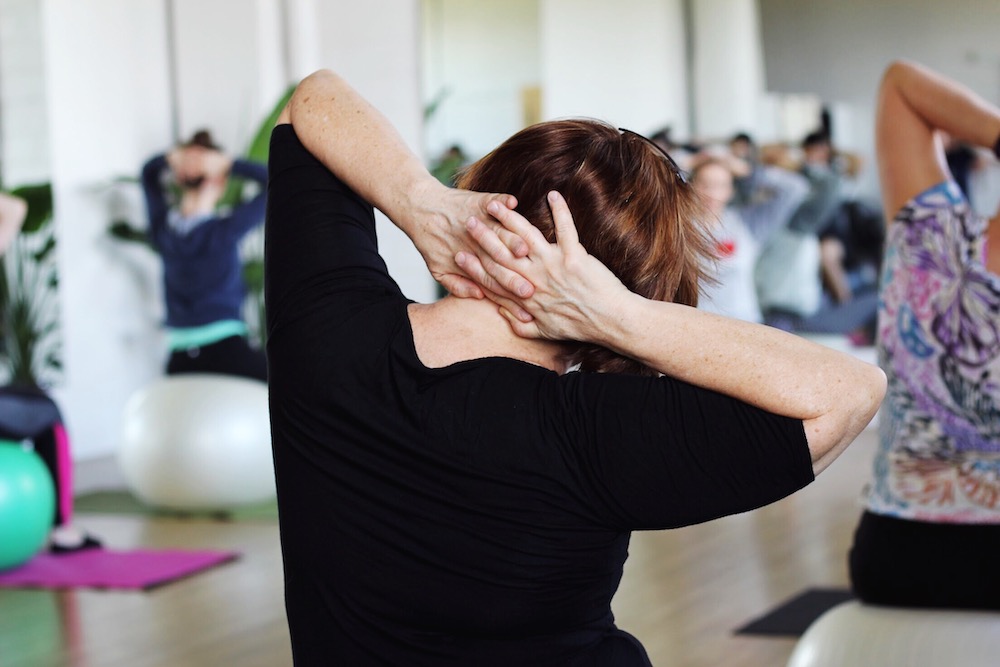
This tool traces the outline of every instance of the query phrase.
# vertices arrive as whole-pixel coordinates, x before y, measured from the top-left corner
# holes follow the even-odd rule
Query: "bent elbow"
[[[884,69],[880,83],[880,89],[884,90],[896,87],[912,73],[918,66],[912,61],[904,59],[897,59],[890,62]]]
[[[856,383],[857,389],[852,407],[852,411],[857,419],[863,420],[866,426],[874,416],[881,404],[887,389],[887,379],[883,370],[879,367],[870,363],[859,362],[859,366]]]
[[[877,366],[859,361],[858,366],[850,385],[852,391],[842,396],[830,410],[815,419],[806,421],[806,432],[815,475],[821,472],[846,449],[874,418],[884,398],[887,387],[887,380],[884,371]]]
[[[301,80],[298,87],[305,87],[307,88],[317,82],[328,80],[332,78],[339,78],[339,75],[331,69],[327,68],[322,68],[312,72]]]
[[[324,68],[315,71],[303,78],[297,85],[289,101],[289,107],[293,108],[305,101],[313,94],[317,93],[320,89],[328,85],[332,81],[338,81],[341,77],[334,70]]]
[[[844,414],[840,418],[844,426],[844,435],[848,441],[845,445],[854,439],[872,420],[880,407],[885,395],[887,386],[886,376],[883,370],[875,365],[862,362],[858,362],[859,366],[856,379],[854,384],[856,388],[851,398],[844,401],[842,408]]]

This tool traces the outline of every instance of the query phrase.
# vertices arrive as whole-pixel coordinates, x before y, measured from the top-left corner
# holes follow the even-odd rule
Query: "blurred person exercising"
[[[895,62],[885,71],[877,97],[876,145],[885,216],[889,221],[877,324],[879,361],[888,378],[888,390],[880,421],[880,441],[866,503],[849,556],[850,574],[855,593],[862,601],[886,605],[1000,609],[1000,579],[995,558],[1000,551],[1000,335],[1000,212],[988,221],[975,215],[948,170],[939,131],[976,146],[989,147],[1000,154],[1000,110],[961,86],[915,63]]]
[[[227,156],[216,145],[207,130],[194,133],[192,139],[164,154],[154,156],[143,166],[142,179],[149,220],[149,237],[162,258],[169,355],[166,367],[167,374],[214,373],[241,376],[266,382],[266,362],[263,350],[252,348],[241,312],[246,291],[239,252],[239,243],[245,235],[263,222],[266,198],[267,169],[264,165]],[[260,191],[248,201],[238,204],[230,211],[217,211],[231,175],[259,183]],[[177,187],[181,192],[178,200],[171,202],[171,196]]]
[[[73,523],[73,466],[68,435],[64,420],[56,403],[44,390],[34,384],[15,383],[0,387],[0,439],[16,442],[28,441],[44,463],[52,478],[55,490],[55,506],[48,543],[49,552],[55,554],[69,553],[100,546],[100,542]],[[0,193],[0,255],[5,254],[11,246],[21,229],[28,212],[27,202],[16,196]]]

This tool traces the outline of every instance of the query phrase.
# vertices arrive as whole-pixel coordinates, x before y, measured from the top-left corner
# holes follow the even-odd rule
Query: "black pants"
[[[43,391],[35,386],[0,386],[0,439],[19,441],[28,440],[49,471],[56,491],[56,499],[53,525],[59,526],[71,521],[73,492],[72,485],[72,464],[69,453],[69,444],[60,412],[54,401]]]
[[[266,358],[263,351],[252,348],[244,336],[232,336],[209,345],[173,352],[168,359],[166,371],[168,375],[191,373],[214,373],[244,377],[267,382]]]
[[[856,530],[854,542],[849,554],[849,572],[855,595],[863,602],[891,606],[1000,610],[1000,524],[949,524],[907,520],[864,512]]]

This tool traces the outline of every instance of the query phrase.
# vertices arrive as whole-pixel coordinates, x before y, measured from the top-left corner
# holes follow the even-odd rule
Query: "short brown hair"
[[[215,142],[209,130],[205,129],[200,129],[195,132],[189,140],[189,141],[182,145],[185,147],[198,147],[213,150],[222,150]]]
[[[457,184],[459,188],[514,194],[518,199],[518,212],[540,229],[550,242],[555,242],[554,225],[545,194],[554,189],[563,195],[573,215],[583,247],[615,273],[631,291],[651,299],[697,306],[700,285],[705,279],[714,251],[700,200],[671,159],[652,142],[630,131],[622,131],[597,120],[577,119],[540,123],[519,132],[460,174]],[[568,362],[581,364],[581,370],[656,375],[657,371],[599,346],[580,344],[571,346]]]

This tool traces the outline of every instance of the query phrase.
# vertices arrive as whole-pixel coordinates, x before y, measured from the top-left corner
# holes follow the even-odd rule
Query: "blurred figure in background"
[[[238,244],[246,234],[263,223],[266,198],[267,169],[264,165],[229,157],[221,151],[206,130],[195,132],[191,140],[164,154],[154,156],[142,168],[142,183],[148,211],[150,239],[162,258],[167,317],[169,357],[166,368],[168,374],[200,372],[233,375],[266,381],[267,375],[264,351],[251,347],[241,310],[246,290],[243,280]],[[255,181],[260,187],[255,197],[226,211],[218,209],[231,175]]]
[[[674,139],[671,127],[667,126],[655,132],[648,137],[653,143],[670,156],[681,169],[685,171],[689,171],[691,162],[694,157],[702,148],[693,141],[681,143]]]
[[[744,131],[736,134],[729,140],[728,145],[730,154],[746,163],[749,169],[747,174],[739,176],[734,175],[734,195],[731,205],[742,206],[751,203],[755,189],[754,177],[760,165],[759,149],[750,135]]]
[[[773,146],[766,151],[770,161],[798,171],[807,179],[810,187],[809,195],[795,212],[785,233],[777,237],[763,252],[758,267],[758,290],[767,323],[785,330],[814,333],[851,334],[859,342],[870,343],[873,336],[877,300],[876,287],[881,250],[883,225],[879,214],[870,207],[847,198],[844,185],[861,171],[862,161],[856,154],[834,149],[828,135],[821,130],[806,135],[801,144],[801,160],[785,147]]]
[[[56,554],[67,553],[100,546],[100,542],[72,523],[73,511],[73,472],[69,441],[62,416],[55,402],[40,387],[25,385],[9,385],[0,388],[0,439],[17,442],[30,441],[34,450],[44,462],[52,478],[56,493],[55,510],[49,540],[49,551]],[[0,255],[7,251],[20,231],[28,211],[26,201],[0,192]]]
[[[714,154],[704,153],[695,157],[691,172],[691,183],[700,194],[715,225],[713,231],[717,246],[718,261],[715,285],[705,285],[699,307],[712,312],[753,322],[763,322],[763,317],[757,295],[755,272],[761,250],[778,230],[786,226],[791,216],[808,194],[808,184],[802,176],[776,167],[761,166],[753,179],[755,189],[750,201],[739,205],[732,204],[735,192],[734,179],[749,177],[751,168],[747,162],[727,153]]]
[[[989,221],[975,214],[947,169],[938,129],[970,144],[1000,152],[1000,110],[954,82],[914,63],[896,62],[886,70],[879,90],[876,123],[876,147],[886,220],[891,218],[881,283],[878,326],[879,361],[888,379],[872,482],[848,561],[855,595],[872,604],[929,607],[982,608],[1000,610],[1000,578],[996,570],[1000,549],[1000,331],[1000,210]]]
[[[448,186],[453,186],[456,178],[459,172],[468,162],[468,158],[461,146],[457,144],[453,144],[446,149],[434,162],[430,169],[431,174],[441,183]]]

